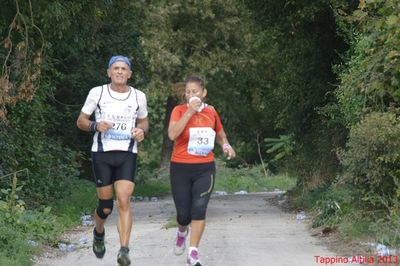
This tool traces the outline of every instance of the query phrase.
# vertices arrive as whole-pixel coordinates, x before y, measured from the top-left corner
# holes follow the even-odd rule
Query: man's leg
[[[102,234],[104,231],[104,226],[106,219],[99,217],[99,213],[103,212],[107,217],[110,213],[111,215],[112,208],[100,206],[101,205],[100,203],[98,207],[95,211],[94,214],[96,225],[96,229],[97,233]],[[109,201],[113,199],[113,191],[112,184],[108,186],[102,187],[98,187],[96,188],[99,201]]]
[[[121,247],[129,247],[129,242],[131,231],[133,219],[131,210],[130,201],[132,193],[133,193],[135,184],[133,182],[126,180],[117,180],[114,185],[116,194],[116,196],[119,215],[118,224],[118,229],[120,240]]]
[[[108,185],[110,186],[100,187],[97,188],[97,193],[99,200],[98,206],[94,212],[95,222],[96,222],[93,234],[94,234],[93,247],[93,251],[97,258],[103,258],[106,250],[104,242],[105,232],[104,225],[109,214],[111,214],[113,207],[113,190],[112,185]]]
[[[117,259],[118,265],[125,266],[131,263],[129,256],[129,243],[132,225],[133,219],[131,210],[130,205],[130,201],[132,193],[133,193],[135,184],[131,181],[125,180],[117,180],[114,186],[116,194],[119,216],[117,225],[119,234],[120,242],[121,247],[118,253]]]

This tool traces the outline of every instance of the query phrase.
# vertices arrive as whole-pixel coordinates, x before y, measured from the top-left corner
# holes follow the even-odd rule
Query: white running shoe
[[[182,237],[178,229],[177,232],[174,247],[174,254],[177,255],[181,255],[184,253],[186,245],[186,239],[189,233],[189,229],[187,227],[186,234],[183,236]]]
[[[187,266],[202,266],[202,265],[199,258],[199,254],[197,250],[192,250],[190,254],[188,255],[187,262]]]

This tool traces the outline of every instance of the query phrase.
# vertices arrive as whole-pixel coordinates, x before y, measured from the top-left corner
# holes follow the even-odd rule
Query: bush
[[[97,197],[94,184],[88,181],[82,180],[72,180],[70,187],[70,196],[56,201],[49,202],[51,207],[42,206],[31,210],[27,210],[23,202],[14,199],[18,199],[18,194],[22,192],[20,184],[13,183],[10,189],[2,189],[0,196],[0,265],[8,265],[12,266],[27,265],[32,265],[32,255],[41,251],[42,246],[55,246],[59,241],[61,235],[65,229],[75,227],[80,223],[82,213],[91,213],[97,203]],[[17,174],[15,174],[13,180],[17,180]]]
[[[0,174],[8,174],[23,169],[28,169],[28,173],[24,176],[19,176],[19,181],[26,183],[20,196],[24,199],[29,207],[35,207],[67,196],[70,191],[67,189],[73,179],[77,179],[79,175],[79,168],[78,161],[80,153],[71,149],[63,143],[57,135],[53,135],[49,132],[49,128],[54,128],[49,117],[54,116],[54,110],[46,106],[42,95],[39,95],[30,102],[20,102],[16,104],[8,114],[9,122],[6,124],[0,122],[0,150],[2,150],[0,157]],[[0,183],[0,188],[4,187]]]
[[[400,215],[398,214],[393,214],[391,218],[392,219],[387,219],[386,217],[373,222],[370,227],[372,232],[374,232],[374,236],[377,241],[377,242],[394,247],[399,246],[400,244]]]
[[[8,265],[12,266],[25,265],[31,265],[31,255],[35,249],[35,247],[29,244],[25,235],[16,230],[13,224],[4,221],[3,217],[0,217],[0,265]]]
[[[346,214],[350,213],[352,208],[351,204],[353,201],[354,195],[354,191],[347,186],[343,186],[339,184],[332,184],[321,192],[318,197],[313,208],[316,214],[313,218],[313,227],[319,227],[317,226],[327,225],[336,226],[341,223],[341,221]]]
[[[398,166],[400,165],[400,120],[395,114],[390,112],[382,113],[374,112],[364,117],[362,121],[351,128],[349,140],[346,149],[339,152],[340,161],[345,168],[344,180],[361,189],[363,202],[370,206],[374,206],[380,209],[385,207],[389,209],[398,206],[398,199],[400,195],[400,170]]]

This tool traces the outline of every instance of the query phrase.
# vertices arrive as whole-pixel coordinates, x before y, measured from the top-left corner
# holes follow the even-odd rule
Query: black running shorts
[[[118,180],[128,180],[133,182],[135,181],[136,165],[137,154],[135,153],[124,151],[110,151],[108,152],[92,152],[92,169],[94,177],[95,182],[97,187],[102,187],[107,186],[112,184]]]

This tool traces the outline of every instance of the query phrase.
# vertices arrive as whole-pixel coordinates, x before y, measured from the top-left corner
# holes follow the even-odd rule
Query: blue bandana
[[[128,57],[120,55],[115,55],[117,56],[112,56],[109,61],[108,66],[109,69],[115,62],[123,62],[127,64],[130,70],[131,68],[131,64],[128,58]]]

